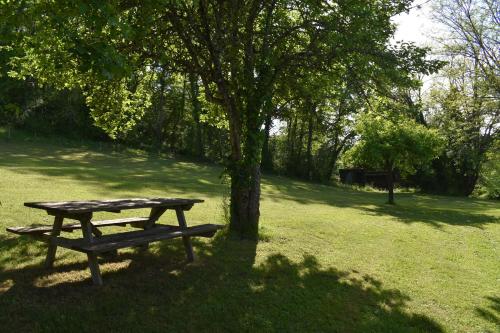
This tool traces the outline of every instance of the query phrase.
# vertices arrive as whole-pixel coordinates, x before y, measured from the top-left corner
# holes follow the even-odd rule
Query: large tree
[[[185,1],[161,0],[142,2],[137,1],[115,0],[110,2],[92,1],[26,1],[17,5],[9,4],[13,12],[25,18],[24,32],[28,26],[31,33],[25,35],[21,43],[25,53],[14,61],[18,78],[33,75],[43,82],[65,86],[78,86],[84,91],[98,124],[114,135],[129,129],[150,103],[152,82],[156,82],[161,68],[197,76],[201,79],[203,92],[207,100],[218,105],[229,125],[231,153],[227,163],[231,181],[231,218],[230,229],[243,237],[255,238],[258,231],[260,190],[260,163],[264,134],[263,127],[266,117],[264,103],[272,94],[277,82],[284,79],[294,80],[289,73],[332,71],[348,66],[365,77],[372,77],[384,70],[406,74],[418,68],[429,67],[422,61],[426,53],[406,44],[398,48],[388,48],[388,41],[395,30],[389,18],[408,9],[411,0],[382,0],[376,1],[356,0],[335,1],[273,0],[231,1],[197,0]]]
[[[476,186],[487,153],[500,134],[500,29],[499,2],[495,0],[438,0],[435,5],[435,20],[444,27],[442,36],[436,38],[440,45],[439,54],[448,64],[441,73],[440,78],[435,83],[428,99],[430,125],[439,128],[447,139],[446,152],[434,163],[441,183],[445,185],[447,191],[469,196]]]

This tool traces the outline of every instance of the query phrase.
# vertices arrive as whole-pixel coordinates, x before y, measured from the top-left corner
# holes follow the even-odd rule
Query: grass
[[[207,200],[187,213],[188,224],[222,222],[222,198],[227,188],[219,180],[221,168],[171,159],[163,159],[138,152],[117,153],[105,147],[91,147],[42,139],[0,138],[0,317],[1,331],[121,331],[163,331],[356,332],[496,332],[500,322],[500,206],[498,202],[405,193],[396,193],[396,206],[385,205],[385,193],[367,192],[310,184],[277,177],[263,177],[261,227],[262,240],[258,243],[232,240],[224,237],[195,241],[196,262],[186,264],[181,240],[155,243],[146,254],[130,249],[121,251],[118,258],[100,261],[105,286],[98,288],[91,286],[85,255],[59,249],[54,270],[43,270],[45,245],[6,233],[4,227],[38,222],[51,223],[50,217],[39,211],[22,207],[24,201],[168,196],[202,198]],[[165,221],[173,220],[173,214],[166,214]],[[114,217],[110,212],[96,217]],[[138,214],[127,210],[126,215]]]

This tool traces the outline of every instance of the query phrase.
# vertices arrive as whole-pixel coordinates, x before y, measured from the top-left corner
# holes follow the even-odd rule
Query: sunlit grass
[[[385,193],[359,191],[305,183],[275,176],[264,177],[261,212],[261,241],[257,243],[220,238],[195,241],[197,261],[186,265],[181,241],[175,240],[154,245],[147,254],[130,249],[121,251],[117,259],[101,261],[104,283],[102,288],[92,287],[84,255],[64,250],[58,251],[55,270],[47,271],[41,268],[45,252],[45,245],[4,232],[7,226],[52,222],[43,212],[23,207],[25,201],[171,196],[206,199],[205,203],[196,206],[187,213],[188,223],[222,223],[222,197],[227,188],[220,180],[221,168],[214,166],[152,156],[138,151],[115,152],[106,146],[13,137],[10,141],[0,137],[0,320],[4,331],[83,331],[100,330],[131,331],[309,331],[402,332],[437,331],[476,332],[495,331],[499,322],[500,268],[500,206],[498,202],[405,193],[396,193],[396,206],[385,205]],[[126,216],[148,213],[127,211]],[[111,218],[116,215],[108,213],[97,216]],[[175,221],[171,212],[164,220]]]

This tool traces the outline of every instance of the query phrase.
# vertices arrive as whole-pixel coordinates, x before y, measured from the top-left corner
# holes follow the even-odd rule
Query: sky
[[[393,22],[398,25],[395,35],[394,40],[402,40],[408,42],[414,42],[419,46],[430,46],[432,33],[436,30],[436,24],[433,23],[431,19],[432,7],[432,1],[424,0],[415,0],[412,6],[413,7],[408,14],[404,13],[393,18]]]
[[[438,24],[433,22],[432,15],[433,0],[415,0],[409,13],[404,13],[397,16],[392,19],[397,26],[397,29],[392,42],[398,41],[413,42],[418,46],[425,47],[425,46],[429,47],[435,44],[432,38],[434,34],[443,34],[443,27]],[[435,75],[422,77],[424,92],[431,88],[433,82],[437,79]]]

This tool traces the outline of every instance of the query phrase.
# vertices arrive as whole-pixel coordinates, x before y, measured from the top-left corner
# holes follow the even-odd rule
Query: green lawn
[[[386,194],[359,191],[309,184],[278,177],[265,177],[263,182],[261,214],[262,240],[258,243],[220,238],[195,241],[196,262],[186,264],[181,240],[157,243],[146,254],[135,250],[122,250],[118,258],[100,262],[105,286],[92,287],[85,255],[59,249],[55,269],[48,271],[42,268],[46,246],[5,232],[5,227],[52,221],[43,212],[23,207],[25,201],[167,196],[201,198],[207,200],[187,213],[188,223],[222,223],[222,198],[226,190],[219,180],[221,169],[213,166],[153,157],[138,153],[113,153],[109,150],[40,140],[0,139],[0,331],[10,332],[33,331],[166,331],[354,332],[497,332],[500,319],[500,204],[496,202],[414,194],[396,194],[397,206],[385,206]],[[171,212],[162,219],[174,221]],[[110,212],[97,217],[114,217]]]

